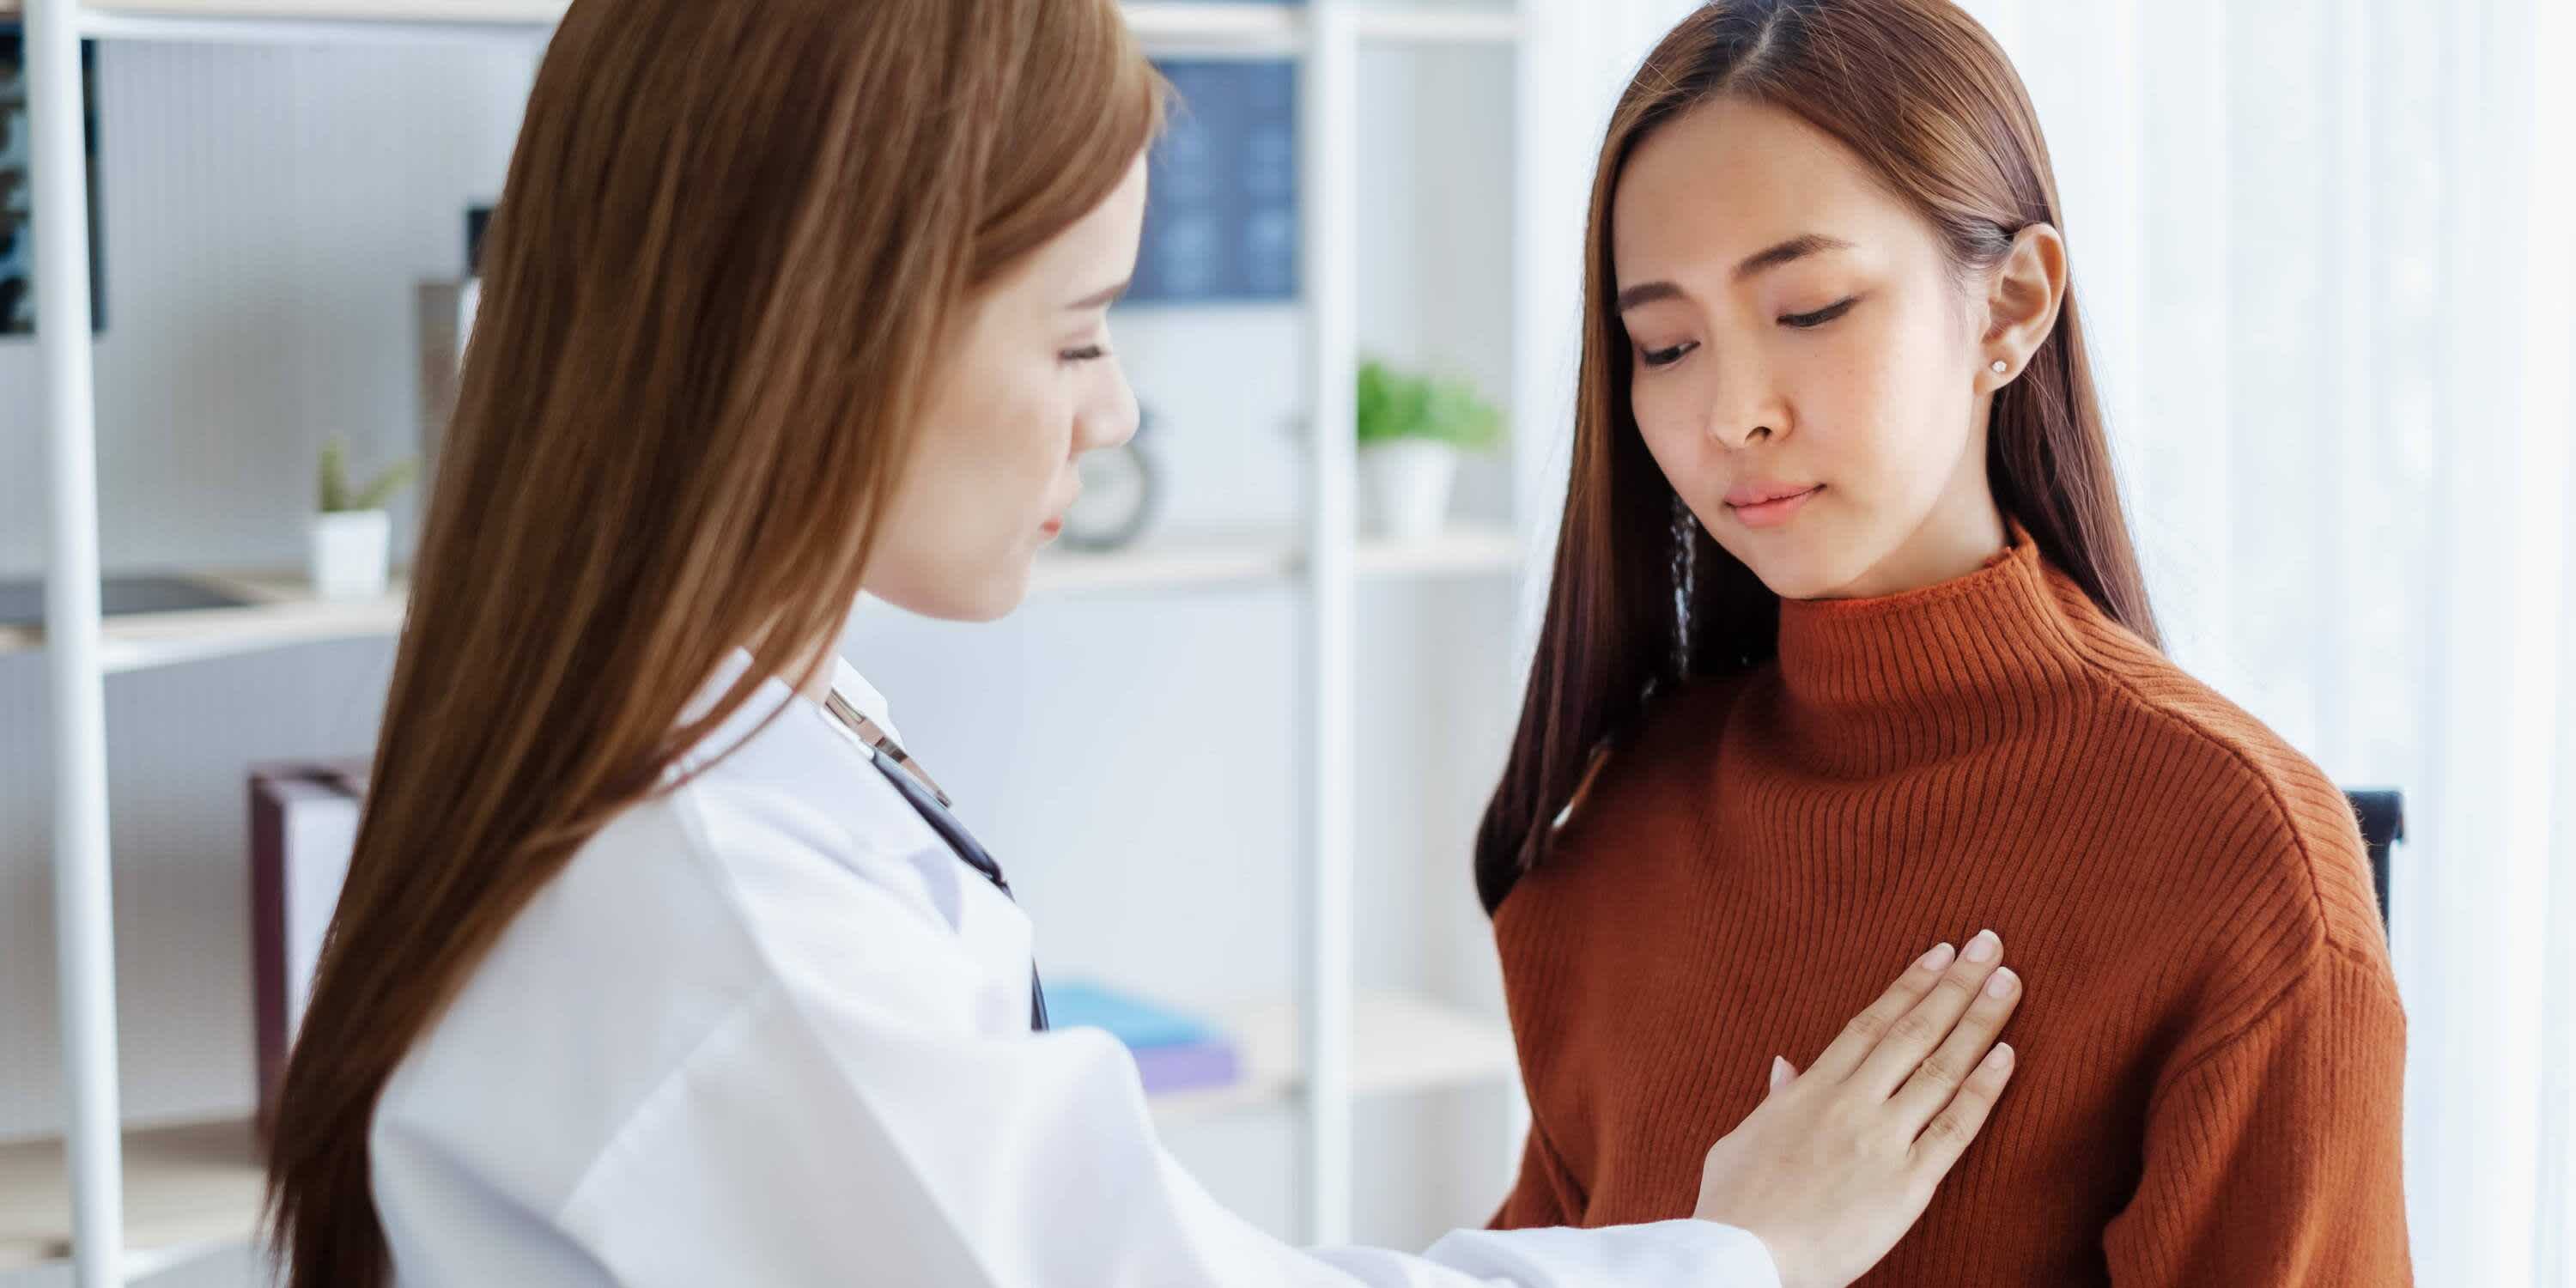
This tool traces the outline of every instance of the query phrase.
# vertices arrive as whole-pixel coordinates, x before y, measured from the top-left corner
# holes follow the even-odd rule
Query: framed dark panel
[[[33,178],[28,106],[29,91],[21,26],[14,22],[0,23],[0,339],[33,335],[35,319],[35,256],[32,223]],[[100,222],[96,42],[83,41],[81,55],[86,124],[93,331],[104,331],[106,316],[103,239]]]
[[[1178,94],[1169,132],[1152,154],[1150,188],[1138,269],[1126,300],[1133,303],[1279,302],[1297,299],[1301,284],[1296,69],[1291,62],[1268,60],[1168,60],[1157,63]]]

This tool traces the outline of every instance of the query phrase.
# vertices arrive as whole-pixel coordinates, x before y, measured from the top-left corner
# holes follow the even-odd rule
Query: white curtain
[[[2576,393],[2576,5],[2563,0],[1966,0],[2013,57],[2038,105],[2060,181],[2079,292],[2156,604],[2177,660],[2270,723],[2345,785],[2401,788],[2409,816],[2392,892],[2393,950],[2411,1021],[2406,1151],[2411,1225],[2422,1284],[2576,1287],[2576,520]],[[1526,71],[1530,101],[1558,122],[1529,129],[1526,272],[1541,275],[1539,321],[1524,354],[1568,343],[1583,183],[1609,98],[1654,36],[1692,5],[1683,0],[1532,0],[1543,57]],[[1566,406],[1568,364],[1535,361],[1518,390],[1528,408]],[[1543,500],[1562,476],[1533,471],[1523,496]]]

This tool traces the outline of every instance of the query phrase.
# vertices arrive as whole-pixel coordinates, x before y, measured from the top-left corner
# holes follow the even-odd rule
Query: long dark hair
[[[1512,749],[1476,838],[1475,875],[1487,911],[1498,908],[1520,874],[1544,857],[1549,835],[1595,754],[1639,719],[1651,694],[1689,677],[1740,674],[1775,657],[1779,598],[1690,521],[1639,435],[1629,400],[1630,345],[1617,315],[1610,236],[1614,193],[1628,157],[1644,137],[1695,106],[1725,96],[1788,111],[1850,148],[1933,227],[1957,270],[1985,270],[2003,259],[2019,230],[2041,222],[2063,228],[2053,175],[2035,112],[2005,54],[1974,20],[1946,0],[1712,0],[1682,21],[1645,60],[1618,103],[1597,163],[1587,235],[1583,337],[1570,482],[1554,563],[1552,587]],[[2118,492],[2071,286],[2053,331],[2020,376],[1992,399],[1987,472],[1996,503],[2107,615],[2154,644],[2158,639]]]
[[[354,856],[277,1104],[268,1170],[274,1241],[292,1288],[374,1288],[389,1279],[388,1246],[370,1188],[369,1124],[389,1077],[513,919],[608,819],[654,790],[666,766],[745,704],[766,675],[813,675],[857,596],[891,485],[904,468],[941,345],[981,289],[1109,196],[1160,127],[1163,91],[1112,0],[573,0],[544,56],[490,235],[485,291],[427,525]],[[680,728],[690,698],[737,644],[756,662],[710,711]]]

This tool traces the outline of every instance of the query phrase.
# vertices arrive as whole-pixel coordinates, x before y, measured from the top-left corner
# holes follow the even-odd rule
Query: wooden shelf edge
[[[1524,29],[1519,13],[1510,9],[1478,5],[1425,3],[1416,5],[1362,5],[1353,20],[1362,39],[1379,42],[1433,45],[1508,45],[1520,39]]]
[[[400,629],[408,587],[398,579],[383,597],[332,602],[311,597],[295,574],[192,573],[183,576],[248,602],[232,607],[115,616],[103,619],[100,644],[104,671],[113,674],[307,643],[391,635]],[[42,650],[45,636],[39,627],[0,627],[0,655]]]
[[[1284,581],[1298,576],[1304,565],[1305,548],[1295,536],[1284,534],[1179,536],[1112,553],[1049,552],[1040,559],[1032,581],[1032,595],[1210,587]],[[1512,572],[1518,569],[1523,549],[1517,537],[1504,528],[1487,525],[1459,525],[1422,540],[1400,540],[1362,535],[1354,550],[1354,570],[1358,577],[1373,579]]]
[[[243,1244],[254,1237],[260,1214],[264,1177],[253,1127],[245,1118],[131,1128],[124,1135],[124,1194],[128,1254],[138,1267],[174,1265],[204,1251]],[[62,1140],[50,1138],[0,1144],[0,1274],[59,1264],[70,1259],[69,1191]]]
[[[408,587],[399,581],[381,598],[326,602],[308,597],[297,574],[191,574],[192,578],[253,602],[237,607],[119,616],[103,622],[101,647],[106,672],[119,674],[309,643],[390,636],[401,630]],[[1303,566],[1303,550],[1289,536],[1275,535],[1208,539],[1177,538],[1111,554],[1049,553],[1040,558],[1031,583],[1032,598],[1108,593],[1159,593],[1288,582]],[[1518,568],[1521,550],[1516,538],[1502,529],[1463,527],[1417,543],[1364,538],[1355,550],[1355,573],[1366,579],[1418,578],[1512,572]],[[43,633],[35,628],[0,627],[0,656],[43,649]]]
[[[1519,1076],[1515,1048],[1507,1025],[1405,990],[1362,989],[1354,1000],[1351,1085],[1355,1097],[1385,1096],[1511,1081]],[[1239,1082],[1226,1087],[1169,1093],[1149,1099],[1157,1121],[1169,1125],[1291,1104],[1304,1090],[1298,1067],[1296,1011],[1291,1003],[1272,1002],[1219,1011],[1215,1021],[1236,1038],[1244,1070]]]
[[[1192,51],[1291,54],[1302,48],[1308,31],[1303,5],[1194,2],[1190,0],[1131,0],[1121,6],[1130,28],[1149,54]]]

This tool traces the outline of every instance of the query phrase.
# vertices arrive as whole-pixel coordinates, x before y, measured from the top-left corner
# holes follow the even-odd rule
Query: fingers
[[[1770,1069],[1768,1091],[1768,1095],[1776,1095],[1796,1079],[1797,1071],[1785,1058],[1775,1055]]]
[[[1996,1046],[1960,1088],[1954,1100],[1935,1117],[1914,1143],[1914,1161],[1924,1176],[1936,1180],[1946,1175],[1980,1132],[2016,1066],[2016,1052],[2008,1044]]]
[[[1898,1020],[1862,1062],[1852,1079],[1857,1085],[1881,1099],[1891,1097],[1952,1032],[2002,961],[2001,939],[1988,929],[1970,941],[1923,1000]]]
[[[1908,1132],[1919,1132],[1944,1107],[1994,1047],[1999,1034],[2026,994],[2020,979],[2010,968],[1998,968],[1989,976],[1948,1038],[1916,1068],[1891,1103]]]
[[[1838,1082],[1851,1074],[1890,1031],[1934,988],[1957,955],[1951,945],[1942,943],[1917,960],[1870,1007],[1854,1018],[1810,1067],[1808,1071]]]

